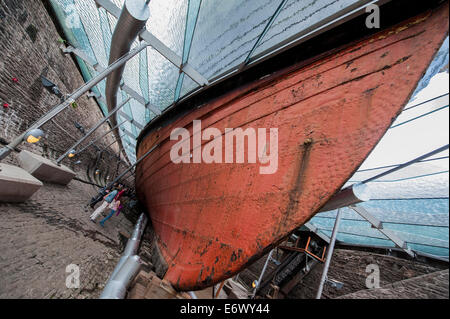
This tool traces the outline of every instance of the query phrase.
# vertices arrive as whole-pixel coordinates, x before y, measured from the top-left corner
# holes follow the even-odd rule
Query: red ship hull
[[[223,95],[165,126],[154,129],[141,139],[138,148],[138,158],[157,144],[156,149],[137,167],[136,186],[139,198],[146,206],[152,222],[161,259],[166,265],[165,277],[179,290],[197,290],[222,281],[237,273],[314,216],[354,173],[378,142],[407,102],[448,32],[448,5],[437,10],[429,12],[330,54],[308,65],[282,71]],[[249,163],[176,163],[171,162],[170,151],[177,141],[170,140],[170,133],[176,128],[186,128],[193,135],[193,120],[201,120],[203,129],[213,127],[223,132],[228,128],[278,128],[278,170],[273,174],[259,174],[260,165]]]

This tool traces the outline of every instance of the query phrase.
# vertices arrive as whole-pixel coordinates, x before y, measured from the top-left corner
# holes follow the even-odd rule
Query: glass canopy
[[[244,65],[249,65],[300,39],[312,30],[319,30],[321,25],[338,20],[366,5],[371,1],[345,0],[226,0],[150,0],[150,17],[145,28],[181,58],[183,66],[187,63],[211,83],[236,72]],[[359,205],[383,222],[384,227],[391,230],[404,240],[411,249],[448,258],[449,227],[448,180],[448,150],[395,173],[369,183],[372,194],[376,199]],[[361,181],[448,143],[448,37],[442,48],[419,85],[411,101],[360,169],[345,186]],[[157,115],[144,105],[148,103],[162,111],[199,89],[200,85],[150,46],[127,63],[123,77],[123,83],[142,97],[142,101],[131,99],[117,116],[118,123],[125,122],[119,127],[124,148],[131,162],[136,162],[135,147],[137,137],[144,126]],[[116,17],[92,0],[50,0],[68,43],[82,52],[86,58],[76,57],[86,82],[97,74],[97,64],[105,68],[108,64],[112,34],[118,21]],[[395,246],[392,242],[353,211],[344,208],[341,229],[337,239],[348,243],[384,246]],[[326,235],[330,235],[336,215],[336,211],[317,214],[310,222]],[[109,114],[105,100],[105,79],[92,89],[104,114]],[[123,101],[130,95],[122,88],[118,98]],[[119,8],[123,6],[124,0],[107,0]],[[126,118],[133,119],[133,124]]]

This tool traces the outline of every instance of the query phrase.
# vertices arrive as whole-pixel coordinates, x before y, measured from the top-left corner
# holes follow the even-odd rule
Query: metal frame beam
[[[379,236],[365,235],[360,233],[354,232],[344,231],[340,231],[340,234],[344,234],[354,236],[366,238],[370,238],[389,242],[393,242],[392,241],[384,236]],[[413,242],[411,241],[407,243],[417,245],[430,247],[437,248],[444,248],[448,250],[449,249],[448,245],[444,246],[430,244],[426,244],[422,242]],[[332,229],[322,228],[320,226],[319,230],[322,231],[327,231],[331,233]],[[376,245],[368,245],[367,243],[367,246],[376,247],[382,247],[382,246]],[[401,249],[397,247],[396,247],[394,243],[394,247],[392,247],[384,246],[386,248],[394,248]],[[345,242],[341,242],[341,244],[345,244]],[[418,254],[414,251],[416,255]]]
[[[240,66],[239,69],[241,69],[245,68],[245,67],[249,61],[255,50],[261,41],[265,36],[267,32],[270,28],[275,20],[283,9],[287,1],[288,0],[281,0],[281,1],[279,5],[272,16],[271,17],[265,27],[263,31],[260,35],[255,43],[244,61]]]
[[[182,61],[183,65],[187,63],[189,58],[190,51],[195,32],[199,14],[202,3],[202,0],[197,1],[189,1],[188,6],[185,25],[184,39],[183,44]],[[178,78],[175,90],[174,98],[174,102],[178,101],[180,96],[184,81],[184,73],[180,72]],[[193,26],[191,27],[187,26]]]
[[[375,180],[387,175],[416,163],[434,155],[449,149],[450,145],[450,144],[448,144],[441,147],[430,152],[420,156],[412,160],[399,165],[393,168],[382,173],[376,175],[372,177],[361,182],[362,183],[368,183]]]
[[[153,105],[149,102],[148,103],[146,102],[144,97],[143,97],[137,92],[130,87],[123,83],[122,83],[120,87],[120,88],[141,104],[147,109],[154,113],[155,115],[160,116],[162,112],[157,107]]]
[[[136,138],[131,132],[129,132],[126,128],[122,127],[121,127],[121,130],[130,137],[132,137],[135,142]]]
[[[91,91],[92,92],[89,92],[87,96],[89,97],[93,97],[97,99],[99,101],[105,104],[106,106],[107,104],[107,102],[105,98],[100,94],[99,95]]]
[[[104,137],[115,130],[116,128],[120,126],[126,122],[126,120],[125,120],[118,124],[103,134],[99,137],[98,137],[92,141],[90,143],[80,150],[75,153],[78,154],[79,154],[86,150],[87,148],[91,146],[96,142]],[[117,142],[117,140],[113,141],[116,142]]]
[[[72,46],[67,46],[61,45],[60,47],[64,54],[72,53],[82,59],[86,63],[93,67],[97,72],[101,72],[105,70],[105,67],[94,61],[86,55],[83,51],[76,48]],[[156,115],[159,116],[162,112],[155,106],[151,104],[146,102],[144,97],[127,85],[123,81],[120,87],[121,89],[134,99]],[[102,102],[103,102],[107,105],[107,101],[103,98]]]
[[[398,237],[393,231],[383,228],[383,223],[375,217],[362,207],[353,206],[349,206],[349,207],[370,223],[370,224],[384,235],[390,240],[398,247],[404,251],[410,256],[414,258],[415,254],[407,245],[405,241]]]
[[[118,113],[119,115],[126,119],[135,126],[141,130],[144,128],[143,125],[138,122],[133,118],[124,112],[120,110]]]
[[[179,69],[187,75],[193,80],[201,86],[209,85],[209,81],[198,72],[188,63],[183,65],[181,56],[179,56],[162,42],[152,34],[144,28],[139,37],[144,40],[157,51]],[[121,9],[109,0],[95,0],[98,6],[101,6],[111,14],[118,19],[121,13]]]
[[[318,290],[316,295],[316,299],[320,299],[322,294],[323,288],[324,285],[327,278],[327,275],[331,260],[334,249],[335,244],[340,222],[341,216],[341,209],[338,209],[337,214],[336,220],[334,225],[332,234],[330,242],[328,246],[326,258]]]
[[[68,149],[57,159],[56,163],[58,163],[58,164],[68,155],[70,151],[74,149],[78,146],[84,141],[102,125],[109,119],[127,103],[130,99],[131,98],[129,98],[119,104],[116,108],[109,113],[107,117],[105,117],[97,123],[94,127],[90,129],[86,135],[85,135]]]

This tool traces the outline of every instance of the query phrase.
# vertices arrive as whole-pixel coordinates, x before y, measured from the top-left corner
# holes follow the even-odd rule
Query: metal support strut
[[[338,209],[336,219],[332,233],[331,239],[328,248],[325,262],[319,286],[316,297],[316,299],[320,299],[321,297],[325,281],[326,281],[328,271],[331,260],[338,231],[341,217],[341,209]]]
[[[59,164],[69,153],[69,152],[77,147],[91,135],[103,124],[115,114],[119,111],[119,109],[129,102],[130,98],[127,98],[127,99],[118,105],[114,110],[109,113],[107,117],[105,117],[101,120],[85,135],[67,150],[58,158],[56,162]]]
[[[88,144],[80,150],[78,151],[76,151],[76,155],[80,154],[86,150],[88,148],[107,135],[112,132],[117,128],[126,122],[126,120],[118,124],[103,134],[99,137],[95,139]],[[117,142],[117,140],[113,140],[115,141],[106,147],[107,148]],[[120,137],[122,137],[121,135]]]
[[[414,258],[416,256],[414,252],[408,247],[405,241],[400,238],[392,231],[388,229],[384,229],[382,222],[372,215],[366,210],[362,207],[351,206],[349,207],[353,210],[366,220],[375,228],[392,241],[398,247],[408,254],[409,256]]]
[[[260,275],[256,283],[256,285],[253,291],[251,299],[254,299],[257,291],[260,285],[260,283],[263,277],[269,262],[271,259],[274,249],[272,249],[269,254],[264,265]]]

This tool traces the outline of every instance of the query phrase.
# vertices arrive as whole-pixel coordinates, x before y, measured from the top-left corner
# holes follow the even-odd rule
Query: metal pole
[[[441,147],[433,151],[423,155],[405,163],[391,169],[387,171],[372,177],[368,179],[361,182],[362,183],[367,183],[380,178],[396,171],[411,165],[424,159],[444,151],[449,148],[449,144],[446,145]]]
[[[102,153],[104,151],[115,143],[117,143],[117,140],[114,140],[114,141],[101,150]]]
[[[127,53],[110,65],[102,72],[101,72],[84,85],[78,89],[63,102],[55,107],[30,126],[27,130],[17,137],[9,144],[0,150],[0,161],[7,157],[23,140],[26,134],[32,129],[38,128],[49,121],[61,112],[78,98],[80,97],[117,69],[121,68],[124,64],[144,49],[149,45],[144,41],[142,41],[139,46]]]
[[[117,112],[122,107],[127,103],[128,103],[131,98],[128,98],[119,105],[105,117],[97,123],[94,127],[90,129],[86,135],[85,135],[73,145],[62,155],[57,159],[56,163],[58,163],[58,164],[68,155],[70,151],[74,149],[82,143],[103,124]]]
[[[188,293],[191,297],[193,299],[198,299],[198,298],[193,291],[189,291]]]
[[[80,154],[96,142],[104,137],[126,122],[126,120],[125,120],[118,124],[103,134],[99,137],[98,137],[92,141],[87,145],[79,151],[76,151],[76,154]],[[117,140],[113,141],[116,142]],[[120,137],[122,137],[121,135]]]
[[[140,267],[140,258],[136,254],[139,246],[140,240],[147,223],[147,218],[143,212],[139,218],[134,229],[132,236],[128,241],[123,254],[110,277],[108,280],[102,293],[99,299],[123,299],[126,293],[127,287],[138,271]]]
[[[130,171],[136,166],[145,158],[155,149],[160,145],[158,144],[153,147],[146,153],[140,158],[131,166],[114,180],[107,185],[105,189],[109,189],[112,185],[118,181]]]
[[[272,249],[269,254],[264,265],[260,275],[257,281],[256,285],[252,294],[252,298],[250,299],[254,299],[255,296],[258,288],[268,265],[268,263],[270,260],[273,253],[274,249]]]
[[[320,299],[322,294],[324,284],[326,280],[329,267],[334,249],[334,247],[339,227],[339,225],[341,217],[341,209],[338,209],[336,219],[332,233],[331,239],[327,250],[327,254],[325,262],[324,267],[319,286],[316,297],[316,299]]]

